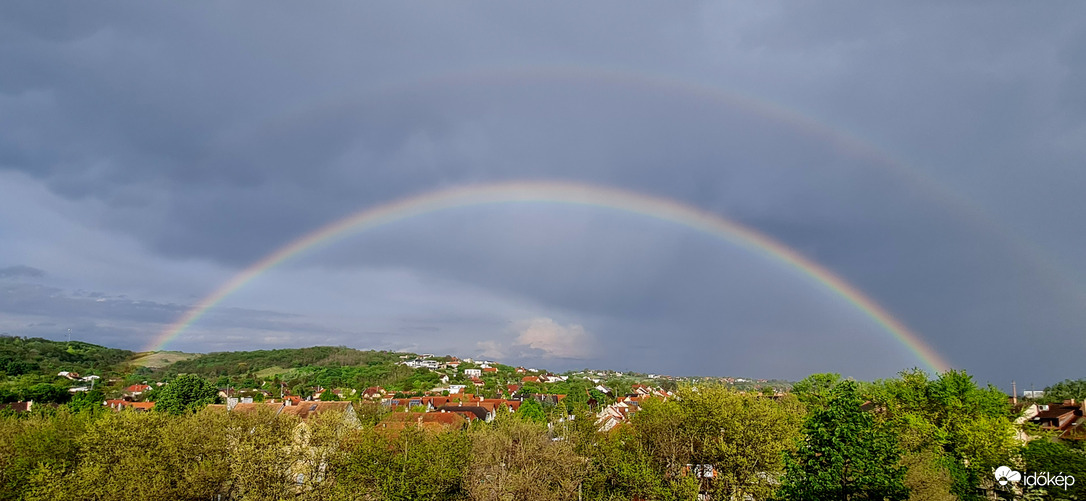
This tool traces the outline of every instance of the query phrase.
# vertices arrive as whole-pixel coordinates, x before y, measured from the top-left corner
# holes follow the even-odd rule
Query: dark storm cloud
[[[45,272],[40,269],[24,265],[13,265],[15,266],[0,267],[0,278],[39,278],[45,276]]]
[[[121,346],[147,342],[160,330],[180,317],[189,308],[185,305],[171,304],[113,296],[100,292],[77,291],[69,292],[53,287],[38,284],[18,283],[0,284],[0,310],[12,320],[4,328],[15,330],[13,326],[19,326],[18,332],[24,335],[55,334],[70,327],[86,335],[110,331],[109,339],[122,340]],[[347,334],[345,331],[307,322],[296,315],[238,308],[223,308],[210,313],[207,320],[210,325],[220,329],[240,328],[276,332],[306,332],[322,334]],[[19,325],[17,318],[48,319],[48,321],[28,321]]]
[[[1081,249],[1086,239],[1074,222],[1086,219],[1086,172],[1079,168],[1086,143],[1086,31],[1076,21],[1082,13],[1014,6],[875,6],[852,2],[798,6],[764,2],[754,6],[703,4],[637,9],[614,3],[538,10],[511,4],[481,10],[340,4],[308,6],[72,5],[59,12],[32,3],[0,6],[0,168],[18,171],[88,210],[79,223],[130,237],[155,257],[181,265],[192,260],[235,270],[335,218],[405,196],[449,186],[506,180],[560,179],[626,188],[680,200],[754,227],[824,264],[888,307],[956,363],[987,378],[1015,378],[1008,367],[1035,366],[1040,378],[1067,378],[1086,320],[1075,294],[1083,290]],[[327,270],[406,269],[517,299],[566,330],[578,325],[613,349],[603,366],[641,359],[656,370],[798,376],[817,368],[884,377],[886,366],[912,363],[851,307],[799,272],[689,230],[605,210],[532,206],[449,211],[370,232],[286,266]],[[159,325],[174,320],[187,305],[65,293],[73,289],[116,290],[107,284],[13,285],[3,311],[44,318],[77,317]],[[504,350],[519,333],[504,310],[489,317],[419,311],[379,328],[358,329],[391,344],[397,332],[431,333],[435,343],[452,328],[507,333]],[[292,324],[322,340],[349,339],[353,331],[308,317],[277,317],[262,307],[259,312],[224,310],[207,318],[220,328],[286,332]],[[742,98],[702,95],[668,80],[694,81],[759,98],[816,117],[802,127]],[[206,335],[192,341],[241,348],[255,341],[240,333],[229,339]],[[853,150],[841,130],[880,146],[883,155]],[[50,266],[50,257],[5,256],[0,259]],[[660,350],[661,331],[687,342]],[[269,337],[259,343],[307,344],[298,337]],[[10,268],[3,268],[0,278],[41,278]],[[1027,335],[1040,335],[1044,341],[1009,351]],[[868,353],[897,350],[866,359],[850,347],[863,345]],[[959,209],[976,202],[981,217]]]

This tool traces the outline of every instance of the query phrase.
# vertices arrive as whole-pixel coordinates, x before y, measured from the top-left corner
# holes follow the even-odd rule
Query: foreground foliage
[[[718,385],[680,386],[669,399],[645,399],[626,422],[604,433],[598,430],[594,413],[581,402],[544,405],[524,403],[519,414],[500,412],[493,423],[475,422],[465,428],[420,428],[411,421],[383,421],[387,411],[377,404],[356,404],[357,422],[328,412],[302,420],[267,409],[239,413],[204,407],[214,388],[197,375],[179,376],[155,397],[162,412],[114,412],[93,404],[98,395],[88,394],[58,408],[43,407],[29,414],[0,416],[0,499],[110,499],[519,500],[614,500],[771,499],[968,500],[982,496],[978,488],[991,488],[990,471],[996,464],[1018,464],[1035,471],[1065,465],[1076,473],[1085,469],[1082,452],[1061,443],[1037,439],[1024,448],[1014,440],[1015,426],[1005,396],[991,388],[979,388],[966,373],[950,371],[932,379],[921,371],[906,371],[898,378],[870,383],[850,382],[832,374],[815,375],[797,385],[796,395],[772,396],[739,393]],[[1070,500],[1082,497],[1078,490],[1051,494]]]

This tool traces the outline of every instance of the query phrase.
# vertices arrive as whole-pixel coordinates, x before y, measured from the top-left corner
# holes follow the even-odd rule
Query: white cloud
[[[505,358],[505,354],[502,348],[497,341],[489,340],[491,341],[481,341],[477,343],[477,347],[480,351],[478,352],[480,357],[491,359],[500,359]]]
[[[590,358],[592,350],[592,336],[586,332],[583,326],[577,324],[561,325],[549,318],[536,318],[527,322],[517,339],[517,344],[526,346],[542,351],[545,357],[582,359]]]

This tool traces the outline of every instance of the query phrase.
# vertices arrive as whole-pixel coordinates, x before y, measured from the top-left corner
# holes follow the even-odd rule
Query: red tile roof
[[[16,412],[28,412],[33,404],[32,402],[13,402],[11,403],[0,404],[0,409],[5,409],[12,410]]]
[[[467,426],[468,419],[458,413],[446,412],[410,413],[412,412],[400,412],[390,414],[384,418],[378,426],[382,428],[395,429],[401,429],[405,427],[409,424],[414,424],[419,427],[427,429],[461,429]]]

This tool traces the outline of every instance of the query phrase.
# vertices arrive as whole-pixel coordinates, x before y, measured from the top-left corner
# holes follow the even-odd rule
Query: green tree
[[[1086,379],[1072,380],[1068,379],[1045,388],[1043,396],[1040,400],[1047,403],[1060,402],[1070,399],[1078,401],[1086,400]]]
[[[45,383],[40,383],[25,389],[22,393],[23,400],[32,401],[39,403],[66,403],[72,395],[64,388]]]
[[[872,415],[862,410],[863,399],[859,395],[857,382],[845,381],[835,385],[830,392],[826,407],[809,415],[804,425],[805,437],[798,445],[798,450],[786,456],[786,470],[779,493],[780,497],[789,501],[874,500],[904,501],[908,498],[908,490],[904,484],[906,469],[899,464],[901,454],[895,435],[877,426]]]
[[[156,392],[154,410],[176,415],[201,409],[207,405],[218,401],[217,390],[213,384],[194,374],[185,374],[175,378]]]
[[[588,451],[592,455],[584,483],[584,491],[588,499],[665,499],[669,495],[668,482],[657,468],[648,452],[637,438],[633,428],[626,426],[598,436]],[[692,494],[696,495],[696,487]]]
[[[20,418],[0,418],[0,499],[25,499],[28,488],[36,479],[45,476],[58,480],[75,468],[80,454],[80,448],[77,441],[94,417],[88,414],[73,414],[62,408],[53,414],[32,413],[28,416]]]
[[[792,447],[799,435],[803,416],[803,406],[794,398],[786,398],[779,401],[752,394],[740,394],[720,385],[701,385],[697,389],[681,388],[677,395],[683,418],[677,431],[688,441],[691,451],[690,464],[713,465],[715,474],[706,481],[706,490],[721,499],[767,499],[776,488],[768,475],[779,475],[783,471],[782,457],[784,452]]]
[[[565,441],[554,441],[549,438],[545,426],[523,420],[498,418],[489,426],[476,428],[470,433],[472,440],[471,456],[472,460],[467,472],[464,485],[472,499],[484,501],[534,501],[539,499],[558,501],[576,499],[582,478],[585,474],[585,461],[574,453],[572,444]]]
[[[97,412],[104,409],[103,403],[105,399],[103,394],[99,389],[93,390],[76,394],[68,404],[69,409],[73,412]]]
[[[809,407],[823,407],[829,398],[832,390],[841,380],[841,375],[836,373],[815,373],[795,383],[792,388],[792,392],[805,404]]]
[[[1053,474],[1058,473],[1074,477],[1075,481],[1073,485],[1067,488],[1056,486],[1037,487],[1036,489],[1044,491],[1047,499],[1086,500],[1086,454],[1081,450],[1076,450],[1066,443],[1056,441],[1046,437],[1030,441],[1022,451],[1022,457],[1025,463],[1025,470],[1029,472],[1049,472]]]
[[[535,398],[529,397],[522,401],[522,402],[516,413],[517,416],[524,420],[539,423],[545,423],[547,420],[546,415],[542,406]]]
[[[470,442],[467,434],[459,432],[435,433],[412,426],[393,431],[379,428],[367,428],[345,441],[347,453],[333,461],[331,471],[336,475],[336,488],[342,490],[342,499],[359,499],[358,494],[362,493],[362,499],[381,499],[395,501],[461,499],[464,474],[470,459]]]

